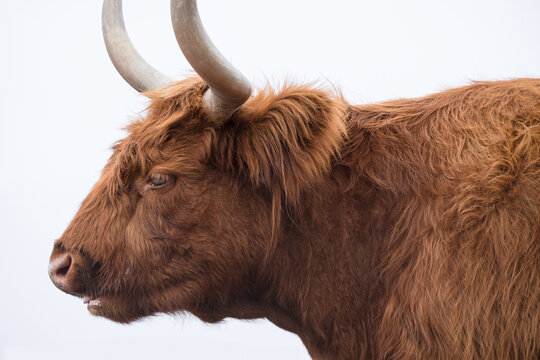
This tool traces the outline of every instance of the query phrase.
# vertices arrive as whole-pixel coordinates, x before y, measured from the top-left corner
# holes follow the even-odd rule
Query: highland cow
[[[54,284],[67,293],[83,298],[92,314],[126,323],[151,314],[189,311],[207,323],[230,317],[242,319],[265,318],[299,336],[314,359],[538,359],[540,352],[540,79],[482,82],[421,98],[358,106],[347,104],[339,94],[307,86],[289,86],[276,91],[267,88],[252,97],[249,82],[219,55],[201,27],[194,1],[172,0],[173,23],[182,50],[200,76],[175,82],[154,70],[134,51],[123,26],[120,0],[104,1],[104,36],[113,62],[126,80],[150,99],[147,117],[130,125],[128,137],[118,142],[103,174],[60,239],[54,245],[49,272]]]

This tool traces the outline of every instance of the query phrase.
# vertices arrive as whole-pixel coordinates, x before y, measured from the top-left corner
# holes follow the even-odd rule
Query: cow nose
[[[50,261],[49,268],[49,275],[54,285],[60,289],[65,291],[66,282],[66,278],[70,268],[72,264],[72,259],[71,254],[65,253],[56,257]]]

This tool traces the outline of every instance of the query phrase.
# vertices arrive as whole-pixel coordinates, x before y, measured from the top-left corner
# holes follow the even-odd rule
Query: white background
[[[102,41],[100,24],[101,0],[0,0],[0,357],[7,359],[215,359],[306,359],[308,355],[298,338],[265,321],[242,322],[231,320],[219,325],[205,325],[188,315],[158,316],[127,326],[90,316],[80,300],[64,294],[54,288],[47,276],[48,259],[54,239],[60,236],[98,176],[110,153],[109,146],[124,135],[122,127],[142,113],[147,101],[128,86],[116,72],[108,58]],[[351,103],[365,103],[401,97],[419,96],[472,81],[540,76],[540,0],[369,1],[256,0],[200,0],[200,12],[208,31],[221,51],[260,88],[270,83],[323,81],[337,86]],[[148,61],[163,72],[181,78],[190,71],[175,42],[169,18],[168,0],[132,1],[124,3],[127,26],[134,43]]]

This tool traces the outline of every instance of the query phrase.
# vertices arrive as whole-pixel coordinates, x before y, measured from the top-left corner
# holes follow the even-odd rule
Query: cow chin
[[[154,312],[150,311],[148,307],[142,306],[135,300],[127,296],[109,295],[92,299],[88,302],[87,307],[88,310],[92,315],[106,318],[115,322],[124,323],[129,323],[153,314]]]
[[[169,287],[171,288],[156,290],[148,289],[140,290],[132,288],[129,292],[125,293],[121,291],[111,294],[104,295],[93,298],[86,297],[82,300],[87,306],[88,311],[95,316],[106,318],[115,322],[124,323],[130,323],[146,317],[161,313],[171,314],[184,311],[190,311],[191,306],[187,305],[189,301],[190,296],[186,297],[190,290],[179,287]]]

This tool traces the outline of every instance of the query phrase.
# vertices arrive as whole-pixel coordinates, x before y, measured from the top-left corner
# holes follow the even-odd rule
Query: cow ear
[[[279,93],[268,88],[250,99],[219,132],[214,145],[213,156],[217,164],[226,169],[248,177],[256,186],[264,186],[273,190],[277,187],[281,188],[283,196],[290,201],[296,202],[303,191],[307,190],[320,181],[329,170],[333,160],[337,157],[345,135],[346,111],[346,104],[342,97],[329,91],[314,89],[307,86],[284,87]]]

